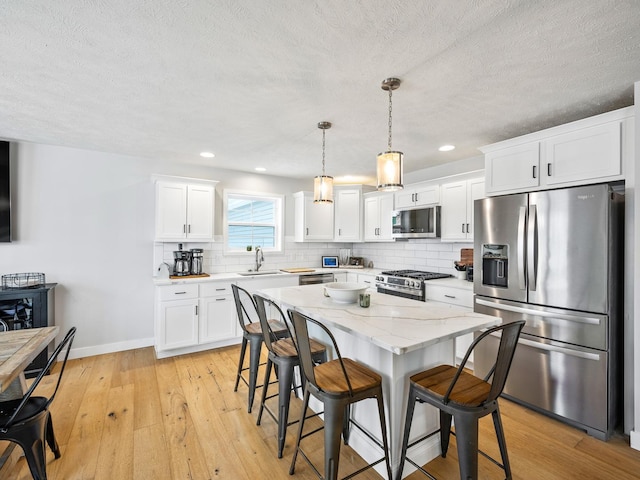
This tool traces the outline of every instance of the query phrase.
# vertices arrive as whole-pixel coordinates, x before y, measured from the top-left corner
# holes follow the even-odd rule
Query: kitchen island
[[[294,309],[328,326],[335,337],[342,355],[358,361],[377,371],[383,377],[383,389],[388,426],[391,467],[394,472],[399,462],[409,376],[441,363],[454,364],[454,341],[456,337],[499,324],[500,318],[471,312],[467,309],[435,302],[424,302],[378,293],[370,289],[371,307],[362,309],[357,303],[350,304],[338,303],[325,296],[323,284],[303,286],[263,289],[259,293],[279,304],[285,310]],[[438,428],[438,412],[433,406],[417,406],[413,421],[412,439]],[[377,420],[377,409],[373,402],[361,402],[352,407],[352,417],[379,439],[381,434]],[[350,444],[365,460],[372,461],[380,456],[380,449],[356,429],[351,430]],[[440,454],[439,439],[437,435],[408,451],[409,455],[420,464],[426,463]],[[376,466],[379,473],[385,476],[383,464]],[[405,476],[414,469],[407,463]],[[318,331],[310,328],[310,335]],[[320,406],[311,404],[314,409]]]

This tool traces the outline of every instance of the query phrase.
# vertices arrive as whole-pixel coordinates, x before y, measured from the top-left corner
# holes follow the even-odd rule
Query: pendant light
[[[322,130],[323,134],[322,147],[322,175],[314,177],[314,203],[333,203],[333,177],[325,175],[325,134],[327,129],[331,128],[332,124],[329,122],[318,122],[318,128]]]
[[[394,191],[403,189],[403,153],[399,151],[392,151],[392,91],[396,89],[400,86],[400,80],[396,78],[387,78],[382,83],[381,89],[389,92],[388,151],[378,154],[377,159],[377,188],[381,191]]]

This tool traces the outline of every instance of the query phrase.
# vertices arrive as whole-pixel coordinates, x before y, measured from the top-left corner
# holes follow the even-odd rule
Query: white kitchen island
[[[443,363],[453,364],[455,360],[454,339],[459,336],[499,324],[500,318],[471,312],[467,309],[435,302],[423,302],[375,292],[370,288],[371,304],[370,308],[361,308],[357,303],[351,304],[337,303],[324,295],[324,285],[313,285],[265,289],[258,292],[279,304],[285,310],[294,309],[328,326],[335,337],[342,355],[361,362],[381,374],[388,427],[391,465],[394,474],[399,462],[409,376],[418,372]],[[415,407],[411,439],[438,429],[438,411],[432,407],[424,405]],[[353,406],[351,415],[377,438],[381,436],[375,402],[364,401]],[[351,429],[350,445],[368,462],[379,458],[381,450],[357,429]],[[440,454],[439,435],[409,450],[409,455],[420,464],[425,464]],[[384,463],[375,467],[382,476],[386,476]],[[415,469],[407,462],[403,477]]]

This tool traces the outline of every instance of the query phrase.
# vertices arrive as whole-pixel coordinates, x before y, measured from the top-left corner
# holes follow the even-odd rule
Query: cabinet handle
[[[415,200],[413,201],[418,202],[418,193],[415,193]]]
[[[533,178],[537,178],[536,173],[536,167],[534,164],[532,171]]]
[[[547,163],[547,175],[549,176],[553,175],[551,173],[551,163]]]
[[[182,291],[181,292],[177,292],[173,293],[176,295],[180,295],[188,293],[186,291]]]
[[[462,225],[461,229],[461,233],[465,233],[465,225],[464,223],[460,224]]]
[[[224,291],[227,289],[225,288],[217,288],[214,290],[219,291]]]
[[[470,233],[470,229],[469,225],[471,224],[467,223],[466,226],[466,233]]]
[[[183,233],[186,233],[186,224],[183,224]]]
[[[338,236],[341,236],[341,229],[338,229]]]
[[[226,298],[217,298],[216,301],[226,301]]]
[[[371,282],[372,281],[364,280],[363,283],[365,283],[370,284]]]
[[[306,228],[306,235],[309,235],[309,230],[310,229]]]
[[[198,305],[195,305],[195,315],[198,316]]]
[[[188,233],[192,232],[191,231],[191,226],[189,223],[188,228]]]
[[[453,295],[445,294],[444,296],[447,298],[455,299],[456,297]]]

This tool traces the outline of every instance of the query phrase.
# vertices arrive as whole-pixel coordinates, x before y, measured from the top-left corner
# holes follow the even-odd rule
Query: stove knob
[[[409,280],[405,280],[405,286],[410,286],[410,282]]]

